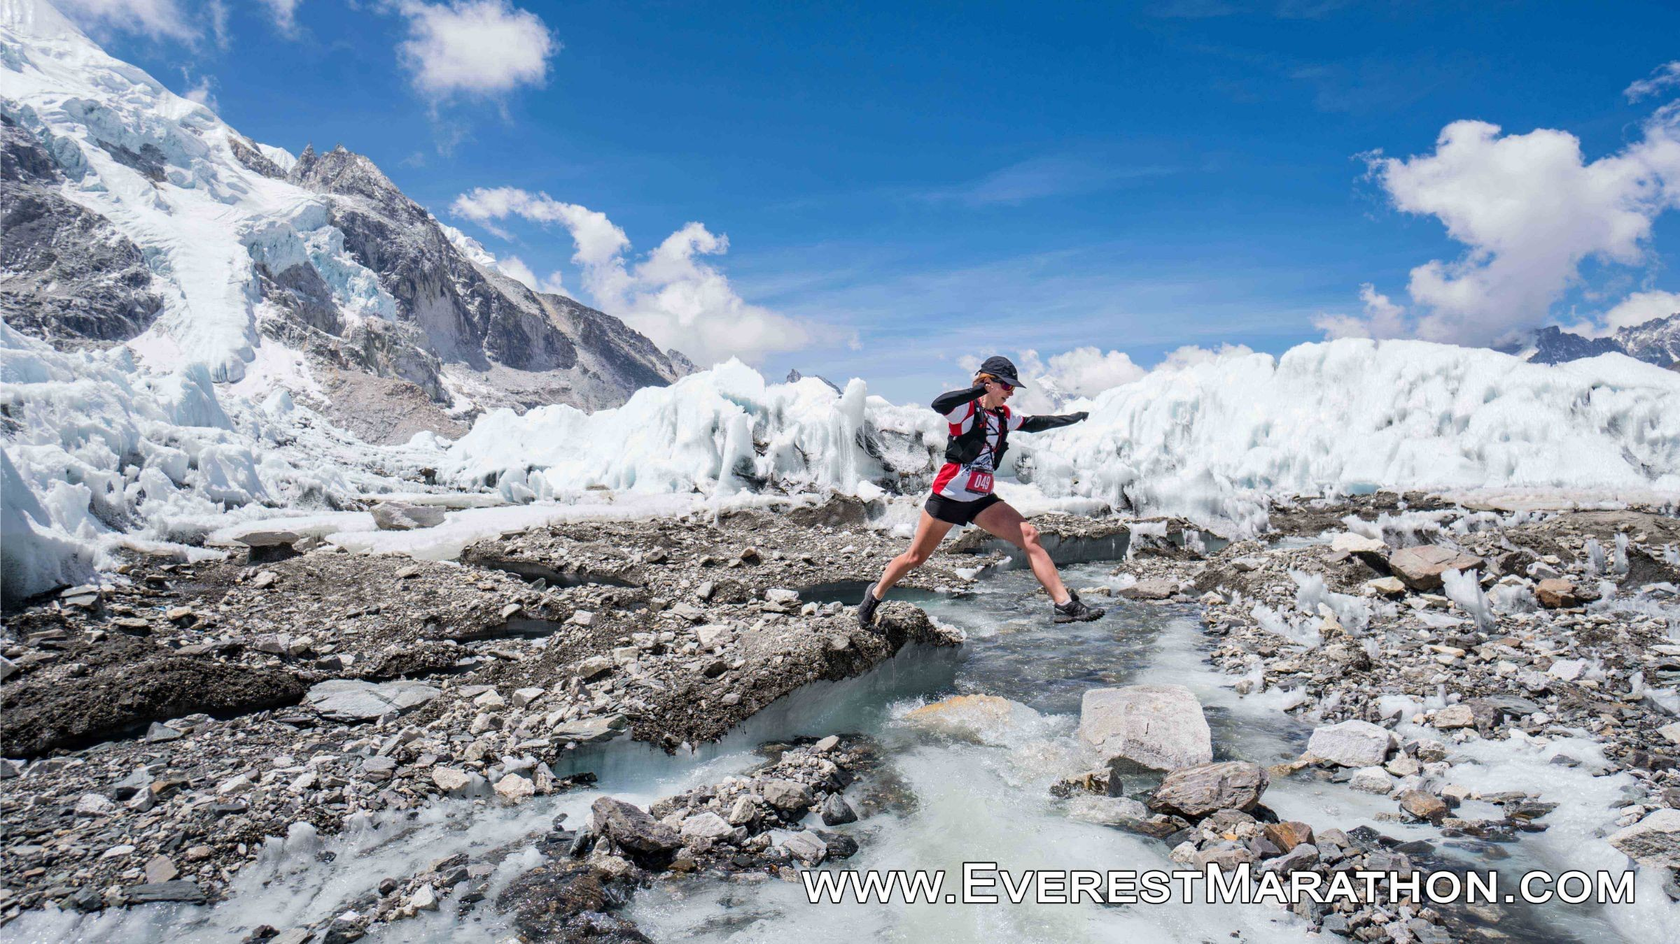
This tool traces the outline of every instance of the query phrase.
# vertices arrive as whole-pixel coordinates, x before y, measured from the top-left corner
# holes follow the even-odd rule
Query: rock
[[[808,810],[814,805],[815,801],[810,789],[802,783],[785,779],[772,779],[765,782],[759,790],[767,804],[785,813],[802,813]]]
[[[0,758],[0,780],[11,779],[21,776],[24,768],[23,761],[4,758]]]
[[[535,794],[535,787],[531,780],[517,773],[510,773],[497,782],[494,787],[495,792],[504,799],[514,803],[521,802]]]
[[[743,795],[737,799],[728,816],[728,822],[735,827],[750,823],[758,814],[758,806],[752,797]]]
[[[445,510],[440,507],[397,502],[379,502],[369,509],[379,530],[409,530],[433,527],[442,523],[445,517]]]
[[[784,588],[772,588],[765,591],[765,599],[767,603],[783,608],[787,608],[796,605],[800,599],[797,591]]]
[[[1206,764],[1212,760],[1211,734],[1199,702],[1187,687],[1175,685],[1138,685],[1116,688],[1086,690],[1083,696],[1078,734],[1081,741],[1107,758],[1122,757],[1147,767],[1169,770]]]
[[[1554,577],[1541,580],[1536,586],[1535,591],[1536,597],[1541,606],[1552,609],[1575,607],[1598,598],[1598,594],[1588,591],[1578,591],[1573,582],[1564,578]]]
[[[1399,549],[1389,556],[1387,562],[1394,575],[1414,591],[1430,591],[1442,589],[1443,583],[1441,574],[1447,570],[1467,571],[1473,568],[1485,568],[1485,563],[1478,557],[1453,549],[1437,545],[1422,545]]]
[[[179,876],[179,870],[168,856],[160,854],[152,857],[145,865],[144,870],[146,879],[148,884],[162,884],[173,880]]]
[[[812,753],[826,753],[833,750],[839,745],[840,741],[838,735],[829,735],[815,742],[811,747]]]
[[[599,797],[592,806],[592,827],[596,834],[610,839],[621,847],[634,853],[645,855],[655,855],[673,851],[682,845],[681,837],[673,828],[657,821],[645,811],[631,804],[609,797]]]
[[[840,794],[836,793],[828,796],[823,802],[820,809],[820,815],[824,825],[835,826],[855,822],[858,818],[856,813]]]
[[[1246,761],[1232,761],[1185,768],[1170,772],[1153,794],[1149,804],[1152,809],[1178,814],[1194,819],[1221,809],[1248,810],[1257,803],[1269,784],[1269,777],[1263,767]]]
[[[1563,681],[1575,681],[1580,678],[1585,668],[1585,660],[1555,660],[1547,671],[1547,675]]]
[[[573,612],[568,621],[570,624],[586,627],[593,626],[595,619],[595,615],[593,611],[579,609]]]
[[[417,681],[401,680],[375,684],[358,680],[334,679],[311,686],[304,700],[319,714],[329,719],[348,722],[371,720],[392,713],[401,714],[430,701],[440,694],[440,689]]]
[[[1147,822],[1151,814],[1149,808],[1139,801],[1131,798],[1088,795],[1081,795],[1071,798],[1068,804],[1068,815],[1073,819],[1104,826],[1130,828]]]
[[[625,719],[620,715],[610,715],[577,720],[562,723],[551,730],[550,737],[555,740],[585,744],[612,740],[626,725]]]
[[[1286,873],[1312,868],[1319,862],[1320,854],[1316,846],[1310,843],[1302,843],[1297,845],[1283,855],[1265,860],[1262,864],[1262,870]]]
[[[363,763],[362,768],[363,773],[368,779],[381,781],[390,779],[397,768],[397,762],[389,757],[376,756],[367,758]]]
[[[115,804],[108,798],[101,794],[88,793],[81,796],[74,806],[74,811],[77,815],[88,816],[96,816],[103,815],[115,811]]]
[[[1393,597],[1402,596],[1406,591],[1406,585],[1400,580],[1392,575],[1367,581],[1365,585],[1375,592],[1384,596]]]
[[[1038,720],[1040,715],[1028,706],[1000,697],[988,695],[959,695],[912,710],[904,716],[903,723],[908,727],[960,740],[983,744],[996,743],[1006,733]]]
[[[1156,578],[1140,581],[1128,587],[1123,588],[1118,591],[1121,596],[1128,599],[1157,601],[1170,599],[1178,593],[1179,585],[1176,580]]]
[[[276,584],[279,579],[279,574],[273,571],[263,571],[252,580],[251,585],[254,589],[266,589]]]
[[[1680,722],[1674,722],[1657,729],[1657,734],[1661,736],[1672,744],[1680,745]]]
[[[1439,710],[1435,713],[1432,723],[1434,727],[1440,730],[1449,730],[1475,727],[1475,719],[1473,709],[1467,704],[1455,704]]]
[[[260,530],[247,533],[234,539],[237,543],[253,548],[289,547],[299,541],[301,536],[294,532],[282,530]]]
[[[1277,848],[1286,853],[1299,844],[1313,842],[1313,831],[1307,823],[1296,821],[1283,821],[1281,822],[1264,824],[1261,828],[1263,833]]]
[[[123,897],[129,904],[142,904],[158,902],[182,902],[194,904],[204,904],[208,898],[196,882],[181,880],[175,880],[161,883],[150,883],[125,887],[121,890]]]
[[[438,904],[435,891],[430,884],[423,884],[409,897],[408,905],[417,911],[437,910]]]
[[[1397,744],[1394,735],[1386,729],[1369,722],[1351,719],[1334,725],[1322,726],[1314,730],[1307,747],[1307,753],[1324,760],[1344,767],[1368,767],[1381,765]]]
[[[1448,812],[1448,808],[1445,802],[1437,796],[1422,790],[1413,789],[1402,792],[1399,796],[1400,807],[1411,815],[1438,825]]]
[[[1649,813],[1636,823],[1620,830],[1608,837],[1610,844],[1643,866],[1671,868],[1680,868],[1680,809],[1662,808]]]
[[[812,832],[807,830],[789,834],[780,845],[797,860],[808,867],[813,867],[821,863],[827,854],[827,844]]]
[[[447,792],[462,790],[470,783],[471,779],[468,774],[458,769],[447,767],[434,767],[431,772],[431,779],[438,788]]]
[[[473,701],[474,706],[487,711],[496,711],[506,706],[506,701],[496,690],[492,689],[479,694]]]
[[[734,828],[729,822],[715,812],[706,811],[687,817],[682,823],[680,833],[685,843],[691,843],[697,840],[714,840],[731,834]]]
[[[733,636],[733,631],[731,627],[725,624],[709,624],[700,626],[696,630],[696,635],[701,649],[709,650],[728,642]]]
[[[518,708],[527,707],[537,700],[544,694],[545,690],[539,687],[528,687],[515,690],[512,697],[512,704]]]
[[[1372,766],[1357,769],[1348,780],[1348,786],[1354,790],[1377,795],[1387,795],[1393,792],[1394,782],[1389,773],[1381,766]]]
[[[1349,532],[1335,534],[1331,541],[1331,551],[1343,552],[1349,554],[1359,554],[1370,553],[1387,555],[1389,549],[1384,541]]]
[[[145,736],[145,741],[153,743],[171,741],[178,739],[183,736],[182,732],[158,722],[151,722]]]
[[[579,678],[586,682],[591,681],[614,670],[615,664],[611,657],[597,655],[582,660],[575,666]]]
[[[175,606],[166,611],[166,618],[171,622],[183,625],[190,625],[198,621],[198,616],[192,608],[187,606]]]

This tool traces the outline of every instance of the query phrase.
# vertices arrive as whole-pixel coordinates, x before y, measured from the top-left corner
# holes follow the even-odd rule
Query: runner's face
[[[1014,387],[1002,381],[994,379],[987,384],[987,389],[999,404],[1005,402],[1013,395]]]

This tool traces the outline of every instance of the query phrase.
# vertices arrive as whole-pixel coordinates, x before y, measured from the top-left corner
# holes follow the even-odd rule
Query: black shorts
[[[978,515],[990,507],[1002,501],[996,494],[988,494],[975,500],[961,501],[932,494],[926,503],[925,509],[933,518],[959,526],[971,525]]]

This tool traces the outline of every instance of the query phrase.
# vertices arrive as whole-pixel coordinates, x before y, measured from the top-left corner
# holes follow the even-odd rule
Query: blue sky
[[[241,133],[293,151],[341,143],[372,158],[406,193],[495,252],[628,319],[719,350],[738,340],[772,376],[793,367],[834,377],[862,376],[891,399],[914,399],[959,374],[961,357],[1033,349],[1045,358],[1088,345],[1147,367],[1182,345],[1242,344],[1272,352],[1325,336],[1326,316],[1350,315],[1339,330],[1483,343],[1524,325],[1592,323],[1634,294],[1659,308],[1678,291],[1680,175],[1660,146],[1673,129],[1658,113],[1680,87],[1655,71],[1680,58],[1680,9],[1671,3],[1479,3],[1181,0],[1126,5],[551,3],[285,0],[151,0],[118,14],[107,0],[66,0],[105,47],[183,93],[196,89]],[[503,187],[602,215],[629,240],[617,266],[580,267],[569,216],[461,211],[461,196]],[[437,11],[481,16],[548,45],[450,49],[451,36],[422,36]],[[1586,196],[1515,221],[1476,201],[1491,191],[1542,209],[1578,179]],[[1595,180],[1636,163],[1638,207],[1599,205]],[[1447,155],[1435,152],[1443,127],[1467,119],[1501,126]],[[1599,242],[1575,237],[1602,217],[1633,212],[1646,229]],[[1440,259],[1459,292],[1412,290],[1412,269]],[[705,228],[651,269],[637,263],[691,221]],[[1586,166],[1575,174],[1558,136],[1529,136],[1540,128],[1574,135]],[[1431,163],[1372,166],[1372,152]],[[1400,315],[1361,301],[1365,283]]]

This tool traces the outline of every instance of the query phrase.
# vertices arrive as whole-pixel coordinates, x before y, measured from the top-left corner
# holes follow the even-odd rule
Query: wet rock
[[[1199,703],[1187,687],[1174,685],[1139,685],[1119,688],[1087,690],[1083,696],[1078,734],[1081,741],[1105,757],[1121,757],[1150,768],[1170,770],[1206,764],[1212,760],[1211,733]]]
[[[1383,767],[1374,766],[1356,769],[1347,782],[1350,788],[1362,792],[1378,795],[1387,795],[1393,792],[1394,782],[1391,776]]]
[[[400,680],[382,683],[340,679],[319,683],[309,689],[304,700],[322,716],[330,719],[349,722],[372,720],[391,713],[401,714],[431,701],[441,693],[439,689],[421,682]]]
[[[449,767],[435,767],[431,772],[431,779],[438,788],[447,792],[462,790],[471,782],[470,776],[465,772]]]
[[[815,801],[810,789],[805,784],[785,779],[771,779],[762,784],[759,792],[767,803],[785,814],[799,814],[808,810],[814,805]]]
[[[1447,570],[1467,571],[1473,568],[1485,568],[1485,564],[1479,557],[1439,545],[1422,545],[1400,549],[1389,556],[1387,562],[1393,574],[1414,591],[1432,591],[1441,589],[1443,585],[1442,574]]]
[[[1150,798],[1150,807],[1159,811],[1174,813],[1195,819],[1221,809],[1246,810],[1253,808],[1269,784],[1269,777],[1264,768],[1250,762],[1232,761],[1185,768],[1169,773]]]
[[[797,860],[808,867],[814,867],[822,862],[827,854],[827,844],[818,836],[808,830],[790,834],[781,842],[781,847]]]
[[[1299,844],[1313,842],[1314,836],[1313,831],[1308,824],[1297,821],[1281,821],[1283,822],[1265,824],[1260,828],[1267,839],[1282,852],[1287,852]]]
[[[374,505],[370,510],[377,526],[381,530],[408,530],[433,527],[442,523],[445,517],[445,508],[397,502],[381,502]]]
[[[857,814],[840,794],[835,793],[829,795],[823,802],[820,809],[820,815],[824,824],[828,826],[837,826],[857,821]]]
[[[715,840],[731,834],[735,828],[716,812],[706,811],[688,817],[683,820],[680,832],[684,843],[692,843],[697,840]]]
[[[979,743],[997,743],[1001,736],[1038,720],[1040,715],[1028,706],[1001,697],[986,695],[960,695],[913,709],[904,716],[903,723],[908,727],[955,739]]]
[[[1179,584],[1177,580],[1163,579],[1145,579],[1118,591],[1122,597],[1133,600],[1158,601],[1170,599],[1179,592]]]
[[[646,812],[631,804],[608,797],[600,797],[592,805],[594,833],[609,839],[633,853],[651,855],[672,852],[682,844],[680,836],[674,829],[657,821]]]
[[[535,786],[530,779],[516,773],[510,773],[498,780],[494,787],[495,792],[505,800],[511,803],[518,803],[535,795]]]
[[[1358,768],[1380,766],[1397,745],[1394,735],[1386,729],[1369,722],[1350,719],[1337,724],[1316,728],[1308,741],[1307,753],[1325,761],[1341,766]]]
[[[1593,591],[1577,588],[1574,582],[1565,578],[1556,577],[1542,580],[1535,587],[1536,598],[1543,607],[1554,609],[1580,606],[1598,599],[1598,594]]]
[[[1399,796],[1400,807],[1411,815],[1438,825],[1448,812],[1447,804],[1438,797],[1423,790],[1412,789],[1402,792]]]
[[[1620,830],[1608,837],[1610,844],[1643,866],[1680,868],[1680,809],[1664,808],[1650,813],[1637,822]]]
[[[513,915],[513,922],[526,939],[544,941],[598,941],[602,944],[639,944],[650,941],[631,924],[608,914],[628,901],[630,890],[628,877],[614,876],[577,861],[561,860],[540,866],[515,878],[496,900],[497,909]]]
[[[208,897],[196,882],[181,880],[176,880],[160,883],[149,883],[125,887],[120,891],[126,904],[142,904],[162,902],[177,902],[195,904],[204,904]]]
[[[1131,828],[1146,823],[1152,814],[1144,803],[1131,798],[1088,795],[1080,795],[1071,799],[1068,805],[1068,815],[1074,819],[1099,825],[1124,828]]]
[[[1472,708],[1465,704],[1457,704],[1441,709],[1436,712],[1432,721],[1433,726],[1440,730],[1448,730],[1475,727],[1476,721]]]

